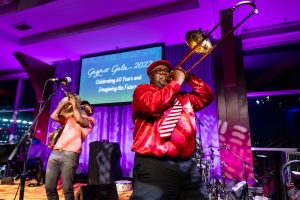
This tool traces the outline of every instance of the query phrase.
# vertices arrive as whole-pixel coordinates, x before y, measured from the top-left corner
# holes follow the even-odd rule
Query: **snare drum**
[[[132,182],[128,180],[118,180],[120,181],[115,181],[116,187],[118,192],[124,192],[132,190]]]

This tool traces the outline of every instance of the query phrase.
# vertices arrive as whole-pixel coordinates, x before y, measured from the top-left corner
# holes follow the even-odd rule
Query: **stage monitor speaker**
[[[117,191],[116,186],[113,182],[112,184],[108,184],[92,185],[83,186],[81,187],[76,195],[75,199],[78,200],[118,200],[118,195]]]

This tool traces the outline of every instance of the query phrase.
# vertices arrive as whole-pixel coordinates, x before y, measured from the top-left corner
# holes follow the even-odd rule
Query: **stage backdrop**
[[[109,140],[109,142],[115,142],[119,143],[122,156],[120,161],[124,177],[132,177],[132,173],[134,154],[131,150],[131,146],[133,139],[133,129],[134,125],[131,117],[132,111],[131,103],[125,104],[99,106],[95,107],[95,112],[93,116],[96,122],[96,123],[92,131],[87,137],[83,145],[83,150],[80,159],[77,173],[87,174],[88,170],[89,150],[89,144],[94,141]],[[213,103],[196,114],[200,120],[197,124],[197,135],[202,139],[203,147],[214,146],[219,146],[218,123],[216,101],[213,102]],[[70,85],[70,87],[74,92],[78,92],[78,82],[80,67],[80,61],[75,61],[65,60],[56,63],[56,70],[55,77],[64,77],[68,76],[72,78]],[[209,84],[215,92],[214,83],[214,68],[211,56],[209,56],[194,69],[191,72],[199,77]],[[176,66],[186,53],[188,51],[188,47],[184,44],[170,46],[165,48],[165,53],[166,59]],[[57,91],[51,102],[50,113],[54,110],[58,103],[64,96],[63,92]],[[184,68],[186,69],[200,57],[196,55],[184,64]],[[48,133],[54,130],[52,126],[54,120],[50,120],[48,129]],[[219,162],[216,160],[216,171],[219,171]],[[184,90],[189,90],[189,86],[185,85],[181,88]],[[209,153],[209,149],[205,148],[203,149]]]

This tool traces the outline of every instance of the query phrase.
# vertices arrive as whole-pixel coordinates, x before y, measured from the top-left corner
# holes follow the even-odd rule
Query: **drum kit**
[[[218,147],[214,146],[202,147],[209,150],[205,152],[209,152],[208,154],[202,153],[204,152],[198,139],[196,139],[196,150],[194,156],[193,154],[193,159],[197,166],[201,174],[207,190],[208,194],[209,200],[233,200],[238,199],[232,193],[226,186],[225,181],[226,177],[224,168],[229,166],[225,162],[221,160],[217,152],[219,152],[223,149],[227,150],[244,163],[244,168],[247,165],[251,166],[245,161],[233,152],[225,145]],[[243,182],[243,195],[242,199],[249,200],[255,199],[250,192],[249,194],[247,180],[245,173],[245,179]],[[216,171],[215,161],[216,159],[220,160],[220,166],[221,172],[217,178]],[[246,169],[245,172],[246,173]]]
[[[209,196],[209,200],[222,200],[220,199],[228,200],[232,199],[228,191],[225,186],[225,181],[224,166],[226,165],[224,161],[221,161],[221,168],[222,170],[221,179],[218,179],[215,175],[215,158],[220,156],[214,154],[215,149],[219,150],[221,148],[211,146],[209,147],[203,147],[206,148],[210,148],[211,153],[207,155],[203,153],[203,151],[201,147],[197,144],[195,153],[193,157],[193,159],[195,162],[201,174],[207,190]],[[198,143],[197,141],[196,139],[196,143]]]

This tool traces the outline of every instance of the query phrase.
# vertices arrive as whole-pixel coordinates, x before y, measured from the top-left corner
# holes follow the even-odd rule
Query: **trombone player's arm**
[[[51,115],[51,119],[52,119],[63,125],[65,121],[65,118],[61,113],[63,110],[65,106],[69,101],[70,100],[66,97],[62,99],[54,111]]]
[[[70,94],[69,97],[70,100],[69,100],[72,105],[73,110],[73,114],[76,122],[81,126],[87,128],[85,127],[89,127],[89,122],[87,118],[82,116],[82,115],[78,109],[77,104],[77,102],[75,96],[72,94]]]

